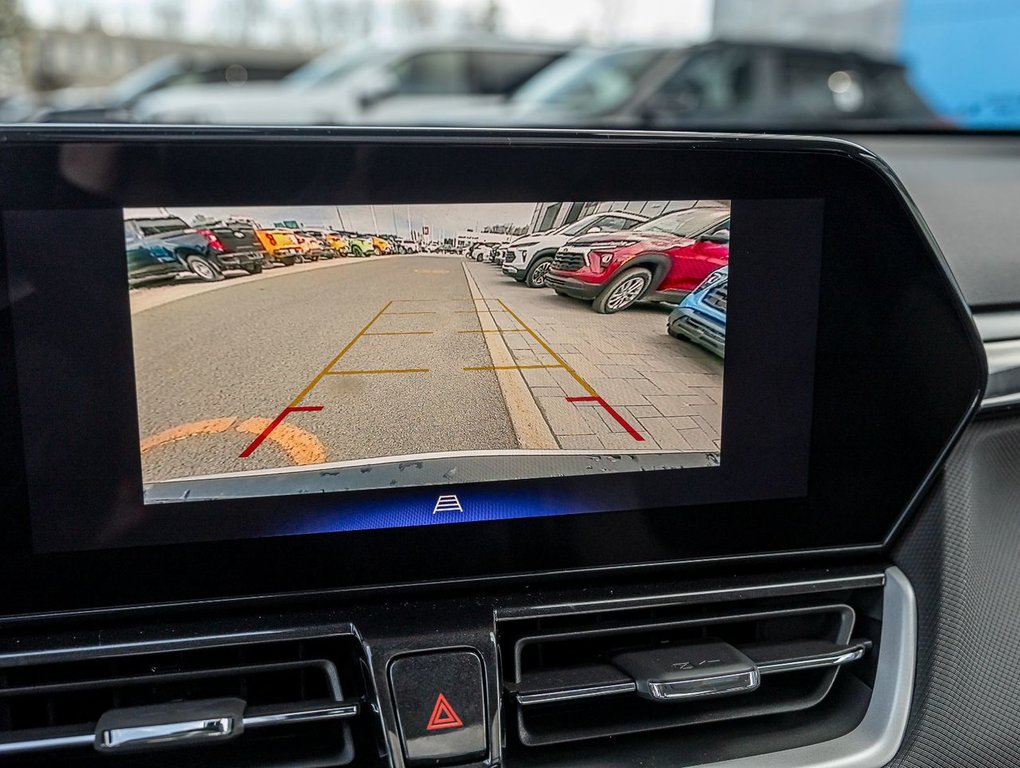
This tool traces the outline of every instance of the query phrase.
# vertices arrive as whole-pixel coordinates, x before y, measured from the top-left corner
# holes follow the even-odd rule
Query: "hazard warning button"
[[[390,665],[390,680],[406,759],[410,763],[458,763],[484,757],[487,749],[485,713],[485,694],[482,661],[474,651],[453,650],[398,657]]]

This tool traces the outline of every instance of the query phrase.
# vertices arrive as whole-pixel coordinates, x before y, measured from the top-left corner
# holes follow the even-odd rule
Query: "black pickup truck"
[[[214,223],[192,227],[178,216],[127,218],[124,223],[129,281],[133,282],[150,278],[168,276],[188,271],[205,281],[223,280],[226,270],[243,270],[253,275],[261,272],[266,255],[252,227],[245,223]]]

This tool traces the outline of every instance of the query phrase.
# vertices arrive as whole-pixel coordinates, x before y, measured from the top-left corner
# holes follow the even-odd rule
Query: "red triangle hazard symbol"
[[[430,731],[444,729],[462,727],[464,724],[441,691],[438,696],[430,717],[426,730]]]

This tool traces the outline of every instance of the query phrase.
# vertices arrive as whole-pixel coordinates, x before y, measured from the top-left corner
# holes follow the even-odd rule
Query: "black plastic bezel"
[[[8,130],[0,144],[1,208],[60,209],[176,201],[215,204],[243,198],[250,203],[321,201],[323,189],[340,190],[347,203],[406,199],[408,189],[427,189],[431,202],[534,197],[563,200],[608,186],[607,168],[630,170],[611,179],[618,200],[648,196],[640,190],[666,165],[683,163],[673,196],[730,199],[823,199],[825,213],[808,496],[803,499],[760,501],[325,535],[47,555],[30,555],[21,447],[9,309],[0,310],[1,389],[4,435],[0,459],[9,478],[0,528],[3,547],[0,577],[9,586],[0,602],[2,612],[463,579],[829,551],[879,550],[889,541],[979,404],[985,380],[983,354],[969,313],[929,233],[888,168],[866,150],[835,140],[669,134],[549,132],[90,128]]]

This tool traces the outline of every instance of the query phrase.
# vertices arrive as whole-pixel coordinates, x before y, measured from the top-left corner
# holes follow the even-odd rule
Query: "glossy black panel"
[[[984,364],[970,318],[930,239],[897,185],[879,161],[851,145],[819,140],[560,133],[244,131],[216,130],[186,133],[71,129],[66,132],[10,132],[0,150],[0,174],[18,183],[4,186],[0,202],[6,210],[115,209],[122,205],[291,203],[573,199],[581,189],[592,199],[713,198],[749,201],[820,200],[824,204],[819,295],[787,294],[782,274],[761,285],[775,307],[756,321],[763,334],[783,329],[804,302],[818,302],[816,369],[789,362],[813,386],[813,398],[795,397],[781,405],[808,409],[812,425],[807,494],[797,497],[675,505],[654,482],[631,487],[628,511],[426,528],[33,557],[29,552],[27,510],[8,305],[1,315],[5,487],[3,579],[19,588],[5,591],[1,608],[7,611],[307,589],[335,588],[655,563],[676,564],[727,557],[883,546],[913,504],[980,397]],[[743,375],[785,362],[747,339]],[[787,469],[780,457],[756,464],[743,480],[748,486]],[[599,496],[598,483],[576,490]],[[728,413],[741,409],[740,400],[727,403]],[[471,168],[472,173],[449,173],[449,168]]]
[[[449,649],[425,654],[398,657],[390,664],[389,675],[404,755],[409,764],[462,763],[485,756],[487,744],[487,726],[484,679],[481,659],[473,650]]]

